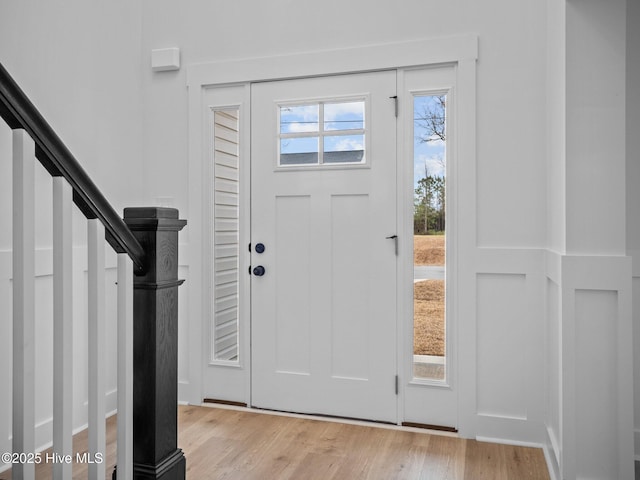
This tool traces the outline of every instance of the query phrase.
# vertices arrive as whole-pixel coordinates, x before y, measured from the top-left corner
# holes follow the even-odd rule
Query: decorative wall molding
[[[187,70],[187,86],[198,88],[206,85],[227,84],[341,74],[457,62],[463,60],[478,59],[478,37],[470,34],[373,45],[281,55],[196,64],[190,65]]]
[[[548,316],[547,322],[559,321],[557,329],[549,322],[547,329],[557,336],[548,338],[547,348],[559,347],[557,365],[552,364],[547,374],[548,381],[559,381],[559,390],[555,392],[553,384],[547,383],[546,388],[550,395],[549,406],[558,408],[558,419],[547,418],[548,441],[562,475],[567,478],[576,478],[588,471],[594,472],[601,468],[608,472],[625,472],[629,468],[625,459],[630,458],[633,447],[633,420],[632,309],[632,258],[628,256],[594,255],[564,255],[546,251],[546,277],[557,285],[559,294],[557,318]],[[595,435],[590,433],[588,425],[594,425],[593,411],[600,411],[600,417],[607,419]],[[592,384],[608,377],[604,395],[593,395]],[[594,345],[598,346],[597,359],[592,352]],[[548,376],[555,371],[560,376],[555,378]]]
[[[628,249],[627,254],[632,260],[632,274],[634,278],[640,277],[640,249]]]

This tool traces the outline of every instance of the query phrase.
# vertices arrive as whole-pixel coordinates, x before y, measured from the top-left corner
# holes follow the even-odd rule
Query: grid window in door
[[[335,101],[312,102],[305,104],[294,104],[280,105],[278,109],[279,119],[279,144],[278,167],[294,166],[308,166],[350,164],[366,164],[366,98]]]

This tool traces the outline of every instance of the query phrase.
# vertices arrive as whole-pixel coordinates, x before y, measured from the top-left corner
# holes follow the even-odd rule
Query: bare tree
[[[416,112],[416,125],[425,132],[417,138],[422,143],[426,143],[436,141],[445,141],[446,135],[446,119],[445,115],[446,109],[446,95],[433,96],[436,104],[424,105],[421,110]]]

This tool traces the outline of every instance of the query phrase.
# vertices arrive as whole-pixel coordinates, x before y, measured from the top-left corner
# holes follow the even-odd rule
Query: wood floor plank
[[[535,448],[530,448],[510,446],[504,445],[505,450],[507,473],[507,478],[514,478],[517,474],[524,480],[532,480],[540,478],[544,478],[544,475],[548,475],[548,471],[542,450]]]
[[[424,457],[423,464],[423,469],[420,478],[462,480],[464,476],[466,441],[447,436],[429,435],[430,441],[428,447],[423,450]]]
[[[440,480],[549,480],[545,459],[540,449],[495,444],[457,438],[453,436],[384,428],[269,414],[235,409],[189,406],[179,406],[179,446],[186,453],[187,479],[236,480],[342,480],[346,479],[389,480],[419,479]],[[110,480],[116,456],[116,416],[107,419],[106,460],[106,475]],[[74,452],[86,452],[87,445],[86,431],[74,436]],[[35,478],[45,480],[51,479],[51,465],[38,465]],[[86,479],[87,465],[74,464],[73,479]],[[9,480],[11,476],[11,471],[0,473],[0,480]]]
[[[503,449],[501,445],[484,442],[480,442],[473,440],[468,440],[465,457],[465,471],[464,480],[506,480],[507,476]]]

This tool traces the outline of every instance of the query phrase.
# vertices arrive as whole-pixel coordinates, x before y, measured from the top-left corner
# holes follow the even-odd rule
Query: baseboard
[[[555,454],[548,444],[542,447],[549,474],[551,480],[560,480],[561,478],[558,464],[556,460]]]
[[[506,445],[518,446],[519,447],[544,448],[544,444],[536,442],[522,441],[500,438],[480,436],[476,436],[475,439],[480,442],[485,442]]]
[[[547,441],[543,447],[545,458],[550,476],[552,480],[558,480],[561,478],[559,466],[560,460],[560,447],[555,434],[552,429],[546,426]]]
[[[547,426],[546,430],[548,441],[547,443],[550,447],[550,452],[554,455],[555,463],[559,464],[560,460],[560,447],[557,439],[554,432]]]
[[[634,440],[635,450],[634,448],[635,455],[635,459],[636,461],[640,461],[640,429],[635,429],[634,432]]]
[[[189,396],[190,390],[192,386],[190,382],[185,380],[178,380],[178,403],[183,402],[187,405],[189,402]]]

